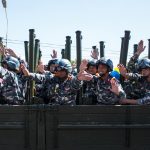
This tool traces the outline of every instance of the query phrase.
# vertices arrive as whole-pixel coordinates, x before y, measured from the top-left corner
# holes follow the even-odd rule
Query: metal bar
[[[77,59],[77,72],[79,72],[79,67],[81,63],[82,56],[82,52],[81,48],[82,50],[81,45],[81,39],[82,41],[81,31],[76,31],[76,45]]]
[[[104,49],[105,49],[104,41],[100,41],[99,44],[100,42],[100,58],[103,57],[105,57]]]
[[[65,49],[62,49],[61,51],[62,59],[66,58],[65,57]]]
[[[35,39],[35,46],[34,53],[35,51],[34,58],[34,70],[36,70],[38,63],[39,59],[39,55],[40,51],[39,53],[40,49],[40,40],[39,39]]]
[[[71,42],[72,44],[71,37],[70,36],[66,36],[66,42],[65,47],[66,59],[69,59],[67,60],[71,61]]]
[[[124,37],[121,37],[121,44],[120,57],[119,63],[122,64],[122,59],[123,51],[123,47]]]
[[[25,59],[28,64],[29,62],[29,47],[28,46],[29,42],[28,41],[24,41],[25,53]]]
[[[25,125],[24,122],[0,122],[0,130],[5,129],[3,130],[7,129],[11,130],[12,128],[12,130],[17,129],[24,129]]]
[[[34,68],[34,40],[35,36],[34,31],[35,33],[34,29],[29,29],[29,70],[30,72],[34,72],[35,71]],[[32,81],[31,80],[29,85],[30,87],[30,91],[29,96],[30,98],[29,103],[30,103],[32,98],[34,95],[34,82]]]
[[[73,125],[65,124],[59,124],[58,127],[60,129],[96,129],[111,128],[109,129],[113,128],[117,128],[115,129],[120,128],[126,129],[137,128],[150,128],[150,124],[128,124],[130,125],[126,124],[97,124],[93,125],[85,124],[71,124]]]
[[[76,31],[76,47],[77,61],[77,72],[79,72],[79,68],[81,63],[82,55],[81,41],[82,41],[81,31]],[[76,103],[77,104],[81,105],[83,103],[82,100],[82,96],[83,90],[81,87],[77,94],[77,98]]]
[[[128,51],[129,44],[130,36],[130,31],[125,31],[125,33],[123,43],[122,57],[121,60],[123,65],[126,66],[127,59]]]

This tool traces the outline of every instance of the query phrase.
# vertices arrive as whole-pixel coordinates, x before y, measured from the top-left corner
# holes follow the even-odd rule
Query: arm
[[[130,72],[138,72],[136,70],[136,66],[135,66],[141,53],[145,50],[146,46],[144,46],[144,42],[141,40],[138,44],[137,52],[131,57],[128,63],[128,66],[127,67]]]
[[[31,73],[29,71],[25,66],[26,65],[21,64],[20,66],[23,73],[25,77],[29,79],[30,80],[35,80],[37,82],[42,83],[46,81],[46,80],[50,80],[54,77],[53,76],[52,74],[48,75],[50,74],[45,74]]]
[[[125,79],[138,81],[138,80],[142,78],[142,75],[141,75],[137,73],[127,73],[127,71],[125,67],[123,66],[125,65],[119,64],[118,66],[120,73]]]
[[[80,80],[76,77],[74,77],[71,81],[71,83],[72,89],[77,90],[78,90],[82,87],[83,83],[84,82]]]
[[[144,97],[140,99],[137,99],[137,104],[141,105],[146,104],[150,104],[150,93],[146,93]]]
[[[1,66],[0,67],[0,76],[2,76],[2,77],[6,75],[7,74],[8,74],[13,77],[14,77],[14,73],[10,71],[9,71]]]
[[[109,89],[115,94],[116,94],[119,99],[123,99],[127,96],[126,95],[121,85],[122,84],[119,84],[117,80],[115,79],[117,78],[113,78],[110,80],[111,86],[113,88]]]
[[[122,104],[132,104],[135,105],[133,104],[140,105],[146,105],[150,104],[150,93],[146,93],[144,97],[139,99],[123,99],[119,102]]]

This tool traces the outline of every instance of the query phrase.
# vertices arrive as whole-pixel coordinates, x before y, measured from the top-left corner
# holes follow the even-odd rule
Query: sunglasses
[[[57,66],[59,67],[55,67],[54,71],[57,71],[55,72],[65,70],[65,68],[61,67]]]

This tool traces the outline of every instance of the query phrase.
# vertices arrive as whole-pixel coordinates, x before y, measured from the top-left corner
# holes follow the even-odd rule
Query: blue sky
[[[129,45],[129,53],[128,57],[132,57],[133,48],[133,44],[139,43],[140,38],[144,40],[146,46],[148,45],[148,41],[146,40],[150,38],[150,20],[149,22],[150,10],[149,8],[150,4],[150,0],[83,0],[46,0],[42,1],[38,0],[7,0],[8,5],[7,10],[9,23],[8,34],[8,39],[13,40],[20,40],[18,41],[11,41],[14,43],[8,43],[8,47],[14,49],[19,55],[24,56],[24,48],[23,41],[28,40],[29,34],[29,29],[35,29],[36,38],[40,39],[43,58],[45,64],[50,58],[50,54],[54,48],[58,51],[58,55],[60,58],[61,49],[63,49],[65,44],[65,40],[66,36],[71,36],[72,42],[72,59],[75,59],[76,55],[76,37],[75,32],[78,30],[82,31],[82,37],[83,35],[82,44],[82,58],[90,58],[90,50],[93,45],[96,45],[99,49],[99,41],[105,41],[105,55],[113,60],[116,65],[119,61],[119,53],[121,45],[121,41],[120,37],[124,36],[124,30],[131,30],[131,37]],[[5,12],[1,4],[0,6],[0,19],[1,17],[0,26],[0,36],[5,38],[6,32],[6,25]],[[145,51],[141,57],[148,55],[148,46]],[[47,45],[42,43],[48,43],[53,45]]]

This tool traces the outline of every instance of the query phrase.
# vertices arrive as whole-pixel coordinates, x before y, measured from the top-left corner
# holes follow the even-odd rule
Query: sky
[[[53,49],[57,50],[59,59],[61,56],[61,49],[65,48],[65,44],[66,36],[71,36],[72,43],[71,46],[71,58],[73,61],[76,57],[76,36],[75,32],[80,30],[82,35],[82,58],[86,58],[90,59],[90,53],[93,45],[99,48],[99,42],[104,40],[105,44],[105,56],[112,59],[115,65],[119,62],[121,43],[121,39],[124,35],[125,30],[131,31],[131,38],[129,44],[128,59],[132,56],[133,52],[133,45],[138,43],[141,39],[144,40],[144,44],[147,46],[141,57],[148,56],[148,39],[150,39],[150,23],[149,19],[150,15],[150,10],[149,8],[150,4],[150,0],[42,0],[7,0],[8,31],[8,43],[6,47],[14,49],[16,53],[22,57],[24,57],[24,45],[23,41],[29,41],[29,29],[35,29],[36,38],[40,40],[41,44],[40,44],[42,52],[42,59],[45,64],[51,59],[50,55]],[[5,11],[1,3],[0,5],[0,37],[6,38],[6,29],[7,31],[6,22]]]

